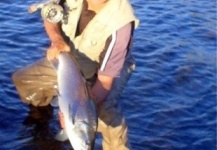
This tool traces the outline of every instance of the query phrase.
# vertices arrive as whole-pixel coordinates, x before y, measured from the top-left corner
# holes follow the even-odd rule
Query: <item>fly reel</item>
[[[51,3],[44,5],[41,9],[41,14],[42,18],[48,21],[49,22],[53,23],[57,23],[61,21],[63,17],[63,9],[60,5],[52,3]]]

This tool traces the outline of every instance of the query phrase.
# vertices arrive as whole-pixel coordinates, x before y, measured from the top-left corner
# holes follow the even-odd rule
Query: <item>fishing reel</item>
[[[43,8],[42,6],[41,13],[42,18],[48,21],[53,23],[57,23],[61,21],[63,17],[63,9],[60,5],[54,4],[49,4],[45,5]]]
[[[64,15],[63,10],[63,8],[58,4],[60,0],[50,0],[40,3],[34,4],[29,7],[29,12],[32,13],[36,12],[37,10],[41,9],[41,17],[49,22],[53,23],[57,23],[61,21]]]

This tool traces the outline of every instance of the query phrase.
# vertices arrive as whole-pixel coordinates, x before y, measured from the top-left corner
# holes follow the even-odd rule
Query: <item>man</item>
[[[127,127],[124,119],[121,113],[118,109],[116,103],[126,83],[130,73],[134,67],[134,62],[130,51],[131,37],[134,28],[138,26],[138,21],[134,14],[131,6],[127,0],[66,0],[64,4],[65,14],[64,18],[61,23],[55,24],[44,20],[45,29],[52,43],[47,52],[47,59],[43,59],[16,72],[13,76],[14,82],[23,102],[37,106],[45,106],[49,104],[55,94],[53,87],[56,83],[56,74],[48,60],[57,59],[60,52],[65,51],[71,52],[78,62],[82,72],[90,87],[90,93],[92,96],[96,105],[99,119],[98,122],[98,131],[102,133],[103,139],[103,150],[125,150],[130,149],[127,140]],[[64,123],[61,118],[63,117],[60,112],[60,122],[63,128],[64,127]]]

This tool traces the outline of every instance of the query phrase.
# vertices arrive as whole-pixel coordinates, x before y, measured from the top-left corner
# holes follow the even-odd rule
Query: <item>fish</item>
[[[87,90],[87,88],[84,77],[83,77],[76,60],[69,52],[61,52],[56,60],[50,61],[53,65],[57,72],[57,86],[56,88],[59,108],[64,117],[65,128],[60,131],[56,138],[58,140],[63,141],[68,138],[74,150],[89,150],[93,149],[94,145],[95,138],[97,126],[97,118],[96,109],[93,100],[91,100]]]

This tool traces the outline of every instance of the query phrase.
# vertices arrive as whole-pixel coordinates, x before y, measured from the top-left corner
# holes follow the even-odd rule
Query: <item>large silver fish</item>
[[[59,140],[65,140],[65,132],[74,150],[89,150],[93,149],[96,128],[97,126],[97,120],[95,107],[92,100],[90,100],[86,87],[85,81],[80,71],[77,66],[76,61],[70,54],[66,52],[61,52],[58,58],[58,63],[52,62],[57,71],[58,93],[58,102],[60,110],[64,114],[65,129],[60,132],[56,138]]]

